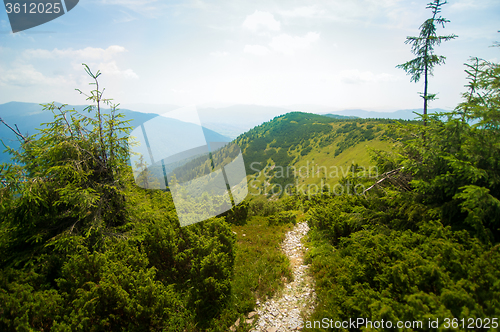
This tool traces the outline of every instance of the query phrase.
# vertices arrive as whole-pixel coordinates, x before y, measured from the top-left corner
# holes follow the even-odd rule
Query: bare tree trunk
[[[423,123],[425,127],[426,125],[426,120],[425,116],[427,115],[427,105],[428,99],[427,101],[428,82],[428,65],[427,61],[425,61],[424,78],[424,106],[423,113],[424,117],[424,121]]]

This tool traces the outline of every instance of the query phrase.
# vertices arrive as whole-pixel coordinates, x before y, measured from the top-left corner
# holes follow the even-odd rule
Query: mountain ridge
[[[0,117],[13,128],[17,124],[21,133],[31,135],[36,133],[41,128],[43,123],[48,123],[54,120],[52,112],[43,110],[43,106],[35,103],[15,102],[8,102],[10,103],[0,104]],[[119,112],[124,113],[125,119],[130,120],[129,126],[135,128],[159,116],[157,113],[146,113],[125,109],[119,109]],[[4,144],[16,149],[20,146],[16,136],[11,130],[4,125],[0,123],[0,139]],[[203,126],[202,127],[203,132],[208,141],[230,142],[230,138]],[[173,119],[165,123],[177,127],[191,128],[198,125]],[[74,109],[82,113],[86,105],[66,105],[66,110]],[[0,151],[0,163],[10,161],[10,155],[7,153]],[[104,113],[110,110],[106,108],[103,108]],[[63,104],[55,102],[58,106]]]
[[[418,118],[418,114],[422,114],[422,109],[407,109],[399,110],[392,112],[388,112],[368,111],[360,109],[345,109],[347,110],[338,111],[330,113],[320,114],[325,115],[330,114],[335,115],[354,116],[362,118],[383,118],[392,119],[413,120]],[[447,111],[439,108],[428,109],[428,114],[438,113]]]

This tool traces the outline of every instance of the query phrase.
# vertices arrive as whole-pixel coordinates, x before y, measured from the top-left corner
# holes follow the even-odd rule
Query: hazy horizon
[[[143,113],[154,113],[159,115],[178,109],[192,106],[196,107],[200,110],[215,109],[222,109],[237,106],[250,106],[270,108],[280,108],[289,112],[294,112],[296,111],[308,113],[320,114],[338,113],[350,111],[358,111],[382,113],[392,113],[404,111],[417,111],[422,109],[422,107],[410,108],[384,109],[370,108],[341,108],[330,106],[309,104],[295,105],[268,105],[233,103],[223,103],[211,102],[198,105],[181,105],[154,103],[141,103],[119,104],[118,109],[125,109]],[[56,103],[63,103],[57,100],[53,101],[41,102],[42,103],[13,100],[8,102],[0,103],[0,105],[6,104],[11,102],[18,103],[27,103],[42,104],[55,102]],[[84,103],[72,104],[64,103],[70,106],[85,106],[88,104]],[[432,107],[428,111],[437,110],[452,110],[451,108],[447,109]]]
[[[411,83],[405,72],[394,67],[413,58],[405,37],[418,35],[420,26],[431,14],[425,7],[428,1],[409,2],[401,0],[311,1],[305,4],[299,1],[241,1],[237,5],[231,2],[194,0],[169,2],[116,0],[108,1],[89,0],[80,3],[68,13],[52,21],[19,33],[11,33],[6,12],[0,10],[0,103],[12,101],[36,102],[50,100],[71,104],[84,104],[86,99],[73,89],[88,91],[90,82],[81,63],[87,63],[94,72],[100,70],[103,74],[100,79],[101,86],[106,88],[104,96],[124,105],[140,103],[187,105],[257,104],[277,107],[300,105],[338,110],[361,109],[372,111],[390,111],[421,108],[423,99],[418,95],[424,83]],[[441,15],[450,20],[444,29],[438,26],[438,35],[455,34],[459,37],[435,48],[436,54],[447,56],[446,64],[435,68],[435,76],[430,78],[429,92],[438,94],[439,99],[430,103],[432,108],[452,109],[460,102],[466,79],[463,63],[472,55],[497,62],[499,49],[490,47],[500,36],[497,32],[500,3],[493,1],[452,0],[443,6]]]

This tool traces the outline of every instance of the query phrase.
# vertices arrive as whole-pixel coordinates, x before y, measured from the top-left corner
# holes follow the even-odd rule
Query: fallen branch
[[[371,186],[368,188],[364,190],[362,194],[364,194],[370,190],[384,181],[391,178],[390,176],[397,173],[405,167],[402,167],[395,169],[385,173],[380,176],[384,176],[383,178],[379,180]],[[407,189],[406,187],[405,189]]]

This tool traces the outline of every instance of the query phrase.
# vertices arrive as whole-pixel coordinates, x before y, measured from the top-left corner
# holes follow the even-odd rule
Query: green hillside
[[[500,300],[500,144],[499,98],[500,65],[475,58],[467,65],[468,87],[463,100],[454,111],[426,117],[426,126],[420,123],[390,126],[397,153],[378,153],[375,158],[382,173],[377,180],[367,183],[360,173],[351,174],[341,183],[365,183],[369,186],[363,195],[320,195],[304,199],[310,224],[308,261],[315,277],[319,304],[310,320],[321,320],[324,316],[342,322],[354,317],[365,318],[355,329],[374,331],[463,331],[474,330],[497,331],[499,326]],[[316,327],[308,331],[324,331]]]
[[[256,127],[238,137],[235,141],[236,145],[232,144],[213,152],[211,160],[205,156],[196,157],[190,160],[185,160],[173,170],[178,181],[185,181],[208,174],[213,170],[212,159],[218,167],[228,164],[240,151],[237,146],[242,150],[251,197],[260,195],[269,196],[277,193],[280,197],[286,190],[289,194],[293,187],[298,188],[304,193],[315,193],[325,186],[332,188],[342,178],[347,176],[353,166],[366,170],[366,175],[376,176],[378,172],[370,154],[370,150],[391,150],[394,145],[387,140],[386,132],[389,124],[396,123],[396,120],[333,118],[309,113],[293,112],[275,118]],[[161,178],[162,170],[161,166],[152,166],[148,171]]]
[[[371,160],[369,149],[391,150],[392,144],[387,141],[386,132],[389,124],[397,122],[393,120],[351,119],[339,119],[307,113],[293,112],[276,118],[257,127],[240,136],[236,140],[243,152],[251,195],[277,193],[291,190],[292,185],[306,193],[318,192],[318,188],[325,186],[332,188],[342,178],[352,171],[352,166],[365,169],[367,173],[378,173],[375,165]]]
[[[257,300],[275,294],[291,276],[288,258],[278,248],[291,224],[270,217],[295,205],[294,200],[285,205],[260,201],[249,204],[245,202],[227,213],[186,227],[181,227],[171,193],[165,190],[151,190],[140,188],[135,184],[128,158],[128,119],[120,112],[100,112],[98,107],[90,108],[91,117],[53,103],[45,105],[45,112],[54,114],[51,122],[41,126],[40,134],[28,136],[18,131],[19,149],[10,149],[9,153],[17,163],[0,163],[0,331],[7,331],[228,331],[231,325],[254,309]],[[106,101],[100,99],[102,91],[94,90],[90,99],[92,106],[105,105]],[[297,219],[304,218],[302,213],[296,215]]]
[[[101,113],[95,107],[91,118],[72,110],[60,110],[56,104],[45,105],[55,116],[38,135],[30,136],[17,132],[21,148],[8,151],[18,163],[0,163],[0,331],[212,331],[248,332],[257,328],[256,305],[284,291],[295,276],[297,264],[308,264],[317,299],[311,316],[304,316],[304,331],[498,331],[500,305],[500,65],[477,59],[467,69],[469,84],[463,100],[454,111],[424,117],[425,121],[399,122],[391,120],[339,119],[304,113],[289,113],[265,123],[236,138],[244,155],[251,193],[247,200],[218,216],[181,228],[177,207],[169,190],[151,190],[136,186],[128,159],[127,120],[118,112]],[[309,248],[302,262],[297,256],[285,254],[280,246],[297,223],[306,222],[309,230],[303,244]],[[233,144],[213,153],[214,164],[223,165],[240,152]],[[211,172],[207,161],[189,160],[193,167],[179,178]],[[183,208],[192,212],[218,199],[205,193],[203,200],[189,201]],[[94,106],[102,103],[100,90],[93,90],[90,100]],[[291,196],[272,191],[273,185],[290,191]],[[293,253],[303,245],[298,238],[290,249]]]

